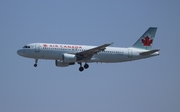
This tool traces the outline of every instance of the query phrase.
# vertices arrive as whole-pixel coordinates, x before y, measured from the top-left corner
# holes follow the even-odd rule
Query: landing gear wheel
[[[89,64],[88,66],[87,62],[84,66],[85,69],[89,68]]]
[[[81,72],[85,69],[82,67],[80,67],[79,70]]]
[[[37,67],[37,64],[34,64],[34,67]]]
[[[37,66],[38,59],[35,59],[35,62],[34,67],[38,67]]]

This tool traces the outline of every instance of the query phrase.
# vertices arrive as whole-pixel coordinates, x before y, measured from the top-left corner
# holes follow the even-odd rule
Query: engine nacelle
[[[72,54],[68,54],[66,53],[62,55],[62,59],[64,63],[70,63],[78,61],[77,60],[77,59],[76,55]]]
[[[56,66],[61,67],[65,67],[69,66],[69,63],[65,63],[59,60],[56,60],[55,63]]]
[[[56,60],[55,63],[56,66],[61,67],[66,67],[70,65],[74,65],[75,63],[74,62],[70,63],[66,63],[59,60]]]

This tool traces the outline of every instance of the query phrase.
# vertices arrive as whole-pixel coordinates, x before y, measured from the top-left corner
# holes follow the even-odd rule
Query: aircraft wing
[[[78,60],[82,60],[91,59],[94,54],[98,54],[97,53],[105,50],[107,46],[109,46],[113,44],[114,43],[109,43],[111,44],[105,44],[91,49],[76,53],[76,55],[78,58]]]

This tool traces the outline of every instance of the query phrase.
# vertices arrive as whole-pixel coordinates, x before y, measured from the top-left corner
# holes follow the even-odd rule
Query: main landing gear
[[[34,67],[38,67],[37,66],[38,59],[35,59],[35,62]]]
[[[89,68],[89,65],[86,63],[85,62],[84,67],[82,67],[82,63],[81,62],[77,63],[80,64],[79,71],[81,72],[85,69]]]

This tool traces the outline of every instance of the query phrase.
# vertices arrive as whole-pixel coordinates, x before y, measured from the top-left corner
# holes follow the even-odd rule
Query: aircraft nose
[[[20,50],[17,51],[17,54],[21,56],[23,56],[23,55],[25,52],[24,51],[20,49]]]

